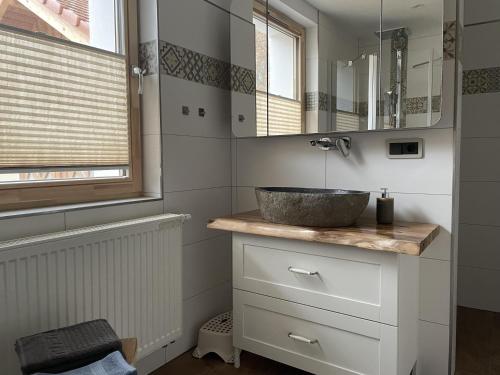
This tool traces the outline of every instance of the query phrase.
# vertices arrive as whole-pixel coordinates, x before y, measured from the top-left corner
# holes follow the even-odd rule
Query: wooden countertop
[[[270,223],[261,218],[259,211],[252,211],[231,216],[213,219],[209,220],[208,228],[242,233],[299,240],[322,243],[345,245],[371,250],[385,251],[419,256],[439,234],[440,229],[439,225],[420,223],[409,223],[401,222],[390,225],[379,225],[373,220],[360,219],[356,225],[349,227],[331,228],[305,227]]]

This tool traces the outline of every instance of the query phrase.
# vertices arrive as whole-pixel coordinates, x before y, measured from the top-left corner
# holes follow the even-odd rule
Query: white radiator
[[[106,318],[120,337],[138,337],[138,359],[180,337],[182,327],[182,288],[181,284],[182,254],[182,224],[190,215],[161,215],[4,242],[0,242],[0,354],[0,374],[13,375],[19,373],[19,366],[13,343],[18,337],[98,318]]]

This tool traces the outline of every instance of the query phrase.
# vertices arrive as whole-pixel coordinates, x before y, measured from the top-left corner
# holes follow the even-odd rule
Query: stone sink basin
[[[330,189],[320,189],[277,187],[260,187],[255,189],[258,204],[262,217],[266,220],[274,223],[303,226],[320,227],[341,227],[353,225],[368,205],[370,192]]]

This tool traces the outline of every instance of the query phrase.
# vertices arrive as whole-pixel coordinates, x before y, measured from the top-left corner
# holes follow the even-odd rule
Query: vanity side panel
[[[399,350],[398,355],[398,374],[410,374],[418,358],[418,350],[419,310],[419,290],[420,258],[418,257],[401,254],[398,260],[399,264],[398,271],[398,346]]]

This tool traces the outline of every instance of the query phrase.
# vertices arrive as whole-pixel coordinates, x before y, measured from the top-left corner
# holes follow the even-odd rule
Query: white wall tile
[[[194,296],[231,280],[232,269],[231,254],[232,249],[231,242],[231,235],[227,234],[221,236],[189,245],[183,247],[183,298],[188,299]]]
[[[420,321],[419,332],[419,355],[417,363],[418,369],[417,373],[420,375],[444,375],[448,374],[449,342],[449,326]]]
[[[456,79],[455,60],[453,59],[443,61],[442,76],[441,116],[434,126],[436,128],[452,128],[455,123],[455,85]]]
[[[450,317],[450,279],[451,265],[449,261],[438,260],[421,258],[420,263],[420,312],[419,316],[421,320],[448,325]]]
[[[443,19],[445,22],[448,21],[452,21],[457,19],[457,1],[453,0],[445,0],[444,3],[444,8]]]
[[[231,185],[232,187],[237,186],[237,151],[236,153],[237,147],[237,139],[232,137],[231,142]]]
[[[192,216],[191,220],[184,223],[183,230],[183,241],[184,245],[211,238],[221,236],[224,232],[219,231],[206,228],[207,223],[209,218],[214,218],[229,215],[231,214],[231,187],[218,188],[165,193],[165,212],[182,213],[188,213]]]
[[[38,215],[6,219],[0,219],[0,241],[15,239],[25,237],[49,233],[63,231],[65,230],[64,213],[57,213],[53,214]]]
[[[142,139],[143,145],[143,191],[147,194],[152,194],[156,196],[161,196],[162,189],[161,182],[161,135],[143,135]]]
[[[494,23],[465,27],[464,33],[463,46],[464,51],[463,56],[463,64],[464,70],[495,67],[500,66],[500,49],[491,47],[496,45],[500,31],[500,22]]]
[[[283,186],[316,187],[320,188],[325,186],[325,152],[310,146],[309,141],[312,137],[283,137],[238,139],[237,151],[238,179],[238,186]]]
[[[160,114],[160,97],[159,74],[152,74],[144,77],[143,86],[144,93],[141,97],[141,126],[142,134],[147,135],[158,135],[161,133]]]
[[[242,18],[251,24],[253,13],[253,2],[246,0],[204,0],[224,9],[232,14]]]
[[[231,64],[237,65],[254,70],[256,69],[255,48],[255,28],[253,24],[232,15],[230,21],[231,35]]]
[[[460,222],[467,224],[475,224],[500,226],[500,183],[494,182],[461,182],[460,203]]]
[[[500,137],[500,126],[498,126],[498,120],[500,117],[500,93],[488,93],[490,94],[466,95],[462,96],[462,101],[463,105],[462,110],[462,138],[479,137]]]
[[[119,205],[71,211],[65,213],[66,219],[66,228],[71,229],[120,221],[154,215],[163,214],[163,201],[161,200],[154,201]]]
[[[157,0],[142,0],[138,2],[139,10],[139,37],[140,42],[146,42],[157,39],[158,32],[157,11]]]
[[[229,13],[205,1],[194,1],[162,0],[157,3],[159,3],[159,13],[160,25],[159,30],[160,40],[166,41],[224,61],[230,62],[230,42]]]
[[[256,122],[256,100],[255,96],[233,91],[231,94],[231,123],[232,135],[236,137],[256,137],[257,133]],[[239,115],[244,115],[244,121],[239,121]]]
[[[164,155],[164,160],[163,165],[164,171],[164,186],[165,192],[179,191],[197,189],[230,186],[231,182],[231,168],[230,139],[223,139],[164,135],[163,141]]]
[[[183,335],[178,341],[166,347],[166,359],[169,361],[190,349],[196,345],[198,332],[199,328],[206,322],[218,314],[228,311],[232,308],[232,287],[231,283],[226,283],[189,299],[184,301],[183,308],[184,313],[183,320]]]
[[[206,1],[227,11],[228,12],[230,12],[233,0],[203,0],[201,1]]]
[[[500,181],[500,166],[496,165],[496,161],[500,160],[500,138],[471,138],[462,140],[461,173],[461,181]]]
[[[231,3],[230,12],[242,18],[251,23],[252,23],[253,19],[253,3],[252,1],[244,0],[231,0]]]
[[[500,3],[496,0],[466,0],[464,5],[465,5],[464,13],[465,19],[465,24],[477,23],[492,20],[500,19]]]
[[[462,306],[491,311],[500,312],[500,293],[498,293],[498,287],[500,284],[500,274],[499,270],[463,266],[459,266],[458,283],[458,304]]]
[[[391,195],[394,199],[394,217],[396,221],[430,223],[441,225],[441,232],[451,232],[452,212],[452,195],[408,194],[395,193]],[[362,216],[376,218],[376,199],[379,194],[372,191],[369,204]]]
[[[251,187],[234,187],[233,190],[233,213],[238,213],[250,211],[258,209],[255,193],[255,188]]]
[[[458,261],[460,266],[468,266],[484,268],[495,269],[500,273],[500,251],[498,251],[500,240],[500,227],[461,224],[459,234],[459,254]],[[497,289],[490,291],[497,294]]]
[[[231,115],[230,96],[230,91],[185,80],[165,75],[161,75],[161,88],[162,128],[164,134],[184,135],[210,137],[229,138],[231,133],[230,122]],[[188,106],[190,111],[189,115],[182,115],[182,106]],[[199,108],[205,108],[205,116],[201,117],[198,113]]]
[[[388,134],[384,133],[373,133],[353,134],[351,154],[348,158],[344,158],[337,152],[327,152],[327,187],[373,191],[377,191],[382,187],[388,187],[389,191],[407,193],[452,194],[453,152],[452,153],[453,129],[438,129],[440,130],[408,131]],[[386,155],[386,142],[387,138],[424,138],[424,159],[389,159]]]

